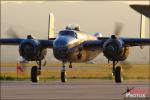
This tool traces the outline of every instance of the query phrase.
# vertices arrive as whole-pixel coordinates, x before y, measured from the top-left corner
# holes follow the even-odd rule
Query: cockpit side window
[[[71,36],[77,38],[77,36],[76,32],[72,31],[60,31],[59,34],[59,36]]]

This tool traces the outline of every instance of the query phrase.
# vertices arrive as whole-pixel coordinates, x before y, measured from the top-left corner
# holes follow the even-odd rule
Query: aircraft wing
[[[106,40],[107,39],[102,39],[104,40],[91,40],[83,42],[83,44],[82,44],[84,49],[91,49],[89,50],[97,49],[101,49],[102,48],[104,43]]]
[[[26,40],[27,39],[17,38],[3,38],[5,39],[0,39],[0,45],[20,45],[22,41]],[[48,48],[52,48],[53,46],[53,41],[55,40],[38,40],[40,43],[42,47]]]
[[[148,38],[119,38],[122,42],[123,40],[124,46],[125,47],[140,46],[150,46],[150,39]],[[83,42],[83,44],[82,44],[85,49],[102,49],[103,47],[103,45],[105,42],[106,41],[111,38],[100,38],[97,40],[91,40]]]
[[[150,38],[122,38],[123,42],[124,42],[124,46],[128,47],[135,46],[150,46]]]
[[[5,39],[0,39],[0,45],[18,45],[25,39],[17,38],[3,38]]]

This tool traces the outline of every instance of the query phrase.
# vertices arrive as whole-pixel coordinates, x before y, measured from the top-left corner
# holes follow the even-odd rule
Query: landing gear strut
[[[72,68],[72,62],[70,62],[69,67],[70,68]]]
[[[82,48],[79,48],[79,52],[77,56],[78,59],[81,59],[82,57],[82,52],[81,54]]]
[[[121,66],[114,67],[116,66],[118,62],[114,61],[113,60],[113,64],[112,73],[115,78],[115,82],[117,83],[121,83],[122,82],[121,71]]]
[[[65,64],[64,62],[61,70],[61,82],[65,83],[67,81],[66,74]]]
[[[31,81],[34,82],[38,82],[39,80],[39,75],[41,75],[41,60],[39,61],[37,61],[37,63],[39,66],[40,67],[34,66],[32,67],[31,72]]]

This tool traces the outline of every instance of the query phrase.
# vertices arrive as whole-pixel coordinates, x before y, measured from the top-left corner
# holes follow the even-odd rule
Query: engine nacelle
[[[28,61],[35,61],[44,59],[44,57],[45,57],[47,53],[46,49],[41,47],[41,45],[39,41],[34,39],[26,39],[23,41],[22,42],[19,47],[19,51],[20,55],[21,56]]]
[[[124,45],[123,41],[122,41],[118,39],[109,39],[106,41],[105,42],[103,46],[103,51],[104,55],[108,60],[115,61],[122,61],[126,59],[128,57],[129,53],[129,48],[127,47],[123,47],[123,43]]]

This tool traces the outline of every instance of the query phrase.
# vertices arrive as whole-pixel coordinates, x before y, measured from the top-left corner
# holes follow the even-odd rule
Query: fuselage
[[[93,35],[87,34],[83,32],[75,30],[66,30],[68,29],[60,31],[57,37],[54,41],[53,46],[53,53],[56,59],[57,59],[63,62],[84,62],[94,59],[101,51],[102,50],[98,50],[96,49],[90,50],[82,48],[82,44],[84,41],[91,40],[97,40],[97,37]]]

